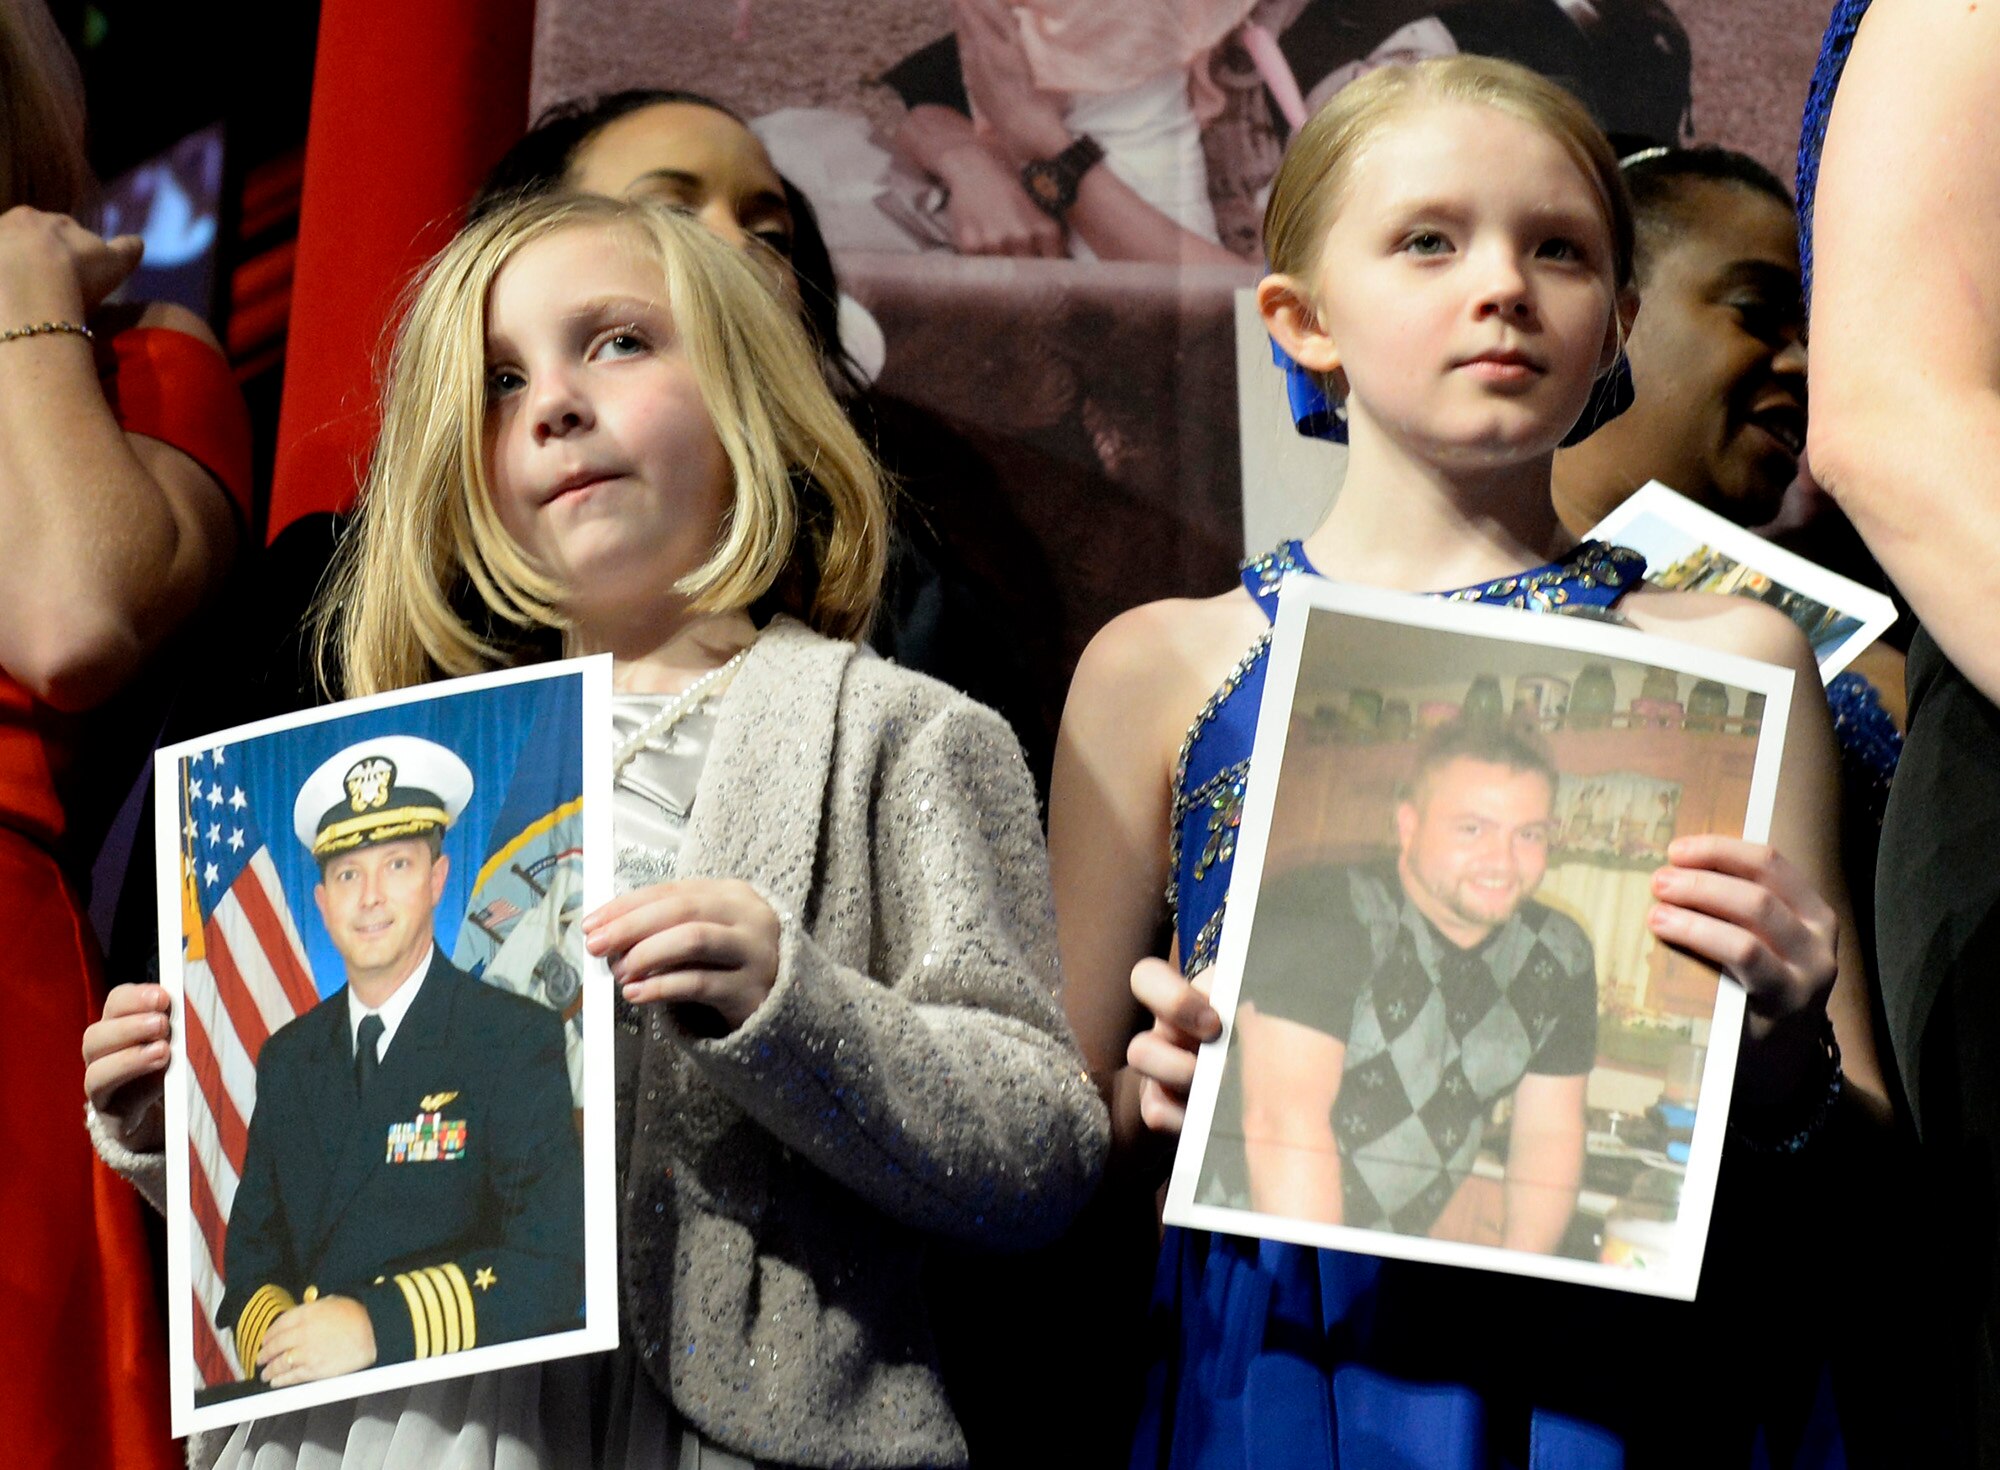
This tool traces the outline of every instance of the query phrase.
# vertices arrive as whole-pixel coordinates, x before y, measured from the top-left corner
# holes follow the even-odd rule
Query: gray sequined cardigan
[[[648,1012],[622,1230],[623,1316],[646,1369],[688,1420],[718,1444],[746,1455],[811,1466],[961,1466],[967,1450],[940,1384],[919,1277],[926,1235],[997,1247],[1029,1247],[1057,1236],[1094,1186],[1108,1144],[1108,1120],[1062,1015],[1046,858],[1027,769],[1001,718],[941,685],[779,618],[758,639],[724,701],[677,865],[681,876],[742,877],[762,891],[782,920],[775,989],[741,1029],[717,1040],[688,1039],[661,1009]]]
[[[967,1451],[940,1385],[918,1277],[926,1235],[1020,1248],[1053,1239],[1092,1190],[1108,1143],[1107,1118],[1061,1012],[1047,863],[1029,775],[1012,735],[998,716],[940,684],[778,619],[762,635],[724,698],[677,867],[682,876],[733,876],[753,881],[781,918],[777,985],[742,1028],[718,1040],[688,1041],[657,1008],[644,1041],[624,1224],[624,1307],[641,1359],[687,1419],[723,1446],[760,1458],[824,1466],[958,1465]]]

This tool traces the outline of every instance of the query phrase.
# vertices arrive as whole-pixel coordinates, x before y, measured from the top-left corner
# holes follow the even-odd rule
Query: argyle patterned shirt
[[[1443,935],[1406,897],[1394,865],[1316,866],[1282,876],[1259,894],[1259,915],[1289,915],[1253,937],[1243,990],[1261,1012],[1314,1028],[1345,1043],[1345,1065],[1332,1123],[1341,1155],[1345,1224],[1426,1234],[1473,1165],[1491,1107],[1530,1073],[1573,1076],[1590,1070],[1596,1052],[1597,994],[1593,948],[1579,924],[1531,899],[1478,945],[1464,950]]]

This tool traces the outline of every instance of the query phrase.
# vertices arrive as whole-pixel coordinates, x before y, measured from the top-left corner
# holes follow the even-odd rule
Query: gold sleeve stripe
[[[282,1288],[272,1284],[265,1284],[251,1297],[239,1319],[239,1323],[268,1325],[269,1321],[296,1304],[291,1295]]]
[[[290,1294],[277,1286],[267,1283],[254,1293],[239,1316],[235,1331],[238,1359],[244,1371],[245,1382],[257,1377],[257,1354],[267,1330],[276,1317],[297,1304]]]
[[[457,1301],[462,1322],[461,1347],[470,1350],[476,1343],[476,1314],[473,1299],[467,1282],[457,1263],[447,1263],[442,1269],[450,1284]]]
[[[265,1286],[253,1295],[240,1314],[236,1327],[236,1336],[239,1347],[247,1361],[254,1361],[256,1348],[273,1315],[272,1288]]]
[[[253,1380],[257,1374],[257,1354],[270,1319],[268,1313],[260,1310],[254,1319],[252,1304],[239,1318],[235,1331],[235,1338],[239,1360],[245,1381]]]
[[[428,1326],[430,1355],[437,1355],[446,1351],[444,1326],[441,1315],[441,1304],[431,1283],[423,1271],[419,1269],[406,1273],[425,1309]]]
[[[274,1319],[284,1309],[283,1304],[269,1296],[259,1294],[245,1310],[239,1320],[237,1335],[239,1346],[248,1360],[254,1362],[263,1337]]]
[[[431,1350],[424,1310],[415,1288],[406,1274],[399,1274],[393,1279],[404,1295],[412,1319],[414,1346],[413,1356],[418,1359],[430,1356]]]
[[[420,1273],[429,1290],[438,1299],[443,1331],[443,1353],[455,1353],[461,1349],[461,1330],[460,1315],[448,1282],[439,1268],[426,1266]]]

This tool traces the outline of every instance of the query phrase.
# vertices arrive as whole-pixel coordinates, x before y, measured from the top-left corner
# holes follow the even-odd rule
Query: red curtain
[[[376,423],[376,366],[396,300],[418,267],[448,239],[472,190],[525,126],[533,31],[533,0],[430,0],[386,9],[370,0],[324,0],[321,13],[276,464],[267,529],[271,537],[303,513],[347,509],[354,498]]]

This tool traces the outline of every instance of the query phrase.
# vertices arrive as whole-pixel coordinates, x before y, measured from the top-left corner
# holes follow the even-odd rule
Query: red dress
[[[104,996],[98,951],[88,920],[55,855],[67,832],[60,796],[78,723],[39,704],[20,684],[0,670],[0,985],[5,987],[5,1025],[0,1027],[0,1122],[9,1146],[0,1173],[0,1405],[0,1463],[8,1467],[106,1467],[171,1470],[179,1460],[168,1435],[166,1361],[138,1195],[97,1160],[82,1125],[81,1032],[100,1013]],[[249,425],[243,401],[221,355],[192,336],[164,329],[133,329],[111,340],[114,363],[102,383],[120,425],[187,453],[217,478],[248,517]]]

